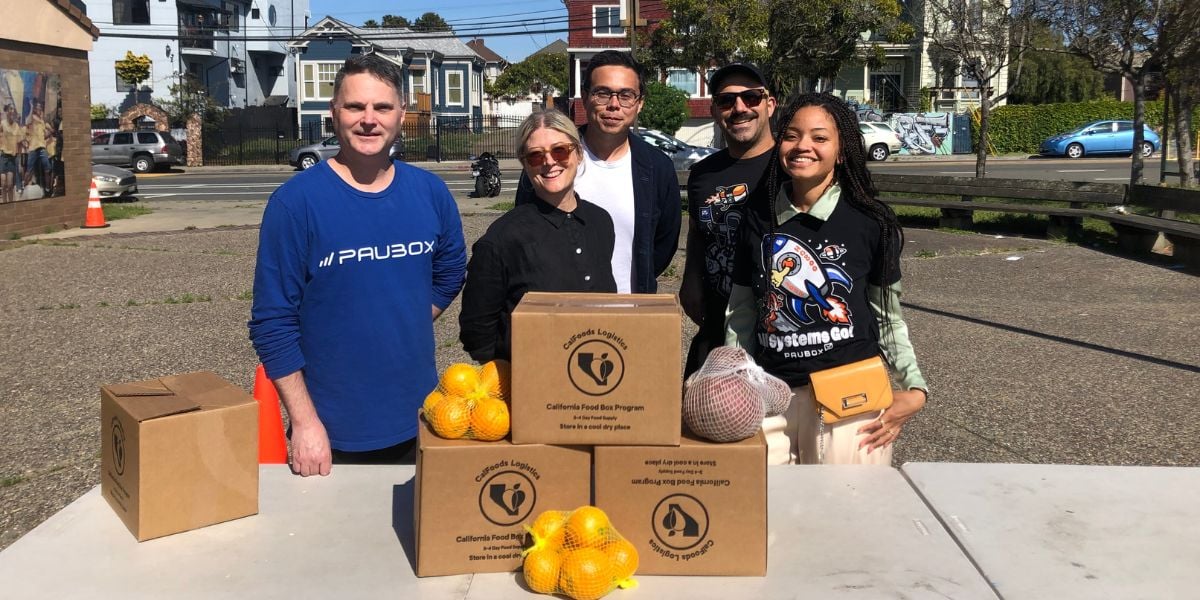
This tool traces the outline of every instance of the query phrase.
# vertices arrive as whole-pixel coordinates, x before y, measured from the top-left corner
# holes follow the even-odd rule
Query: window
[[[113,25],[150,25],[149,4],[150,0],[113,0],[112,4],[113,12]]]
[[[102,133],[94,136],[92,142],[93,145],[108,145],[110,137],[110,134]]]
[[[158,144],[159,142],[158,138],[156,134],[151,132],[137,132],[137,144]]]
[[[977,99],[980,97],[979,82],[972,73],[972,66],[978,64],[977,60],[964,65],[961,74],[961,87],[966,88],[961,92],[960,97],[967,99]]]
[[[594,18],[593,31],[593,35],[601,37],[619,37],[625,35],[625,31],[620,22],[620,5],[614,5],[612,6],[593,6],[593,13]]]
[[[716,73],[717,69],[715,67],[711,67],[706,70],[704,81],[706,85],[706,91],[708,96],[710,96],[714,93],[712,89],[707,89],[708,83],[712,80],[712,76]]]
[[[1133,131],[1133,123],[1128,121],[1120,121],[1116,123],[1117,131]]]
[[[952,100],[955,98],[955,92],[952,88],[957,87],[958,65],[953,62],[947,61],[942,63],[940,87],[943,88],[940,93],[941,99]]]
[[[257,7],[252,7],[250,15],[252,19],[256,20],[260,19],[260,9]]]
[[[239,31],[240,23],[239,7],[231,2],[226,1],[223,4],[222,18],[223,24],[229,31]]]
[[[428,92],[425,73],[425,70],[410,70],[409,79],[409,88],[411,92],[409,96],[409,103],[410,107],[416,107],[418,104],[418,94],[424,94]]]
[[[116,82],[116,91],[121,92],[128,92],[134,90],[134,86],[129,82],[123,79],[114,67],[115,78]],[[146,87],[147,82],[142,82],[142,88]],[[153,72],[151,64],[151,73]]]
[[[447,87],[446,102],[447,105],[460,106],[464,105],[463,84],[463,75],[461,71],[449,71],[446,75],[446,89]]]
[[[698,85],[698,73],[685,69],[675,68],[667,69],[667,84],[672,87],[682,90],[690,96],[696,96],[699,94]]]
[[[308,100],[329,100],[333,98],[334,82],[340,64],[335,62],[325,62],[321,63],[307,63],[303,64],[304,98]]]
[[[114,145],[127,144],[133,144],[133,134],[130,132],[113,133],[112,142],[110,142]]]

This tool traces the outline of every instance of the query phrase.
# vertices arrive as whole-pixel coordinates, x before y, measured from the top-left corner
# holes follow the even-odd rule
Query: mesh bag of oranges
[[[438,436],[448,439],[464,438],[485,441],[496,441],[504,438],[510,430],[510,414],[508,402],[510,391],[510,364],[503,360],[494,360],[479,366],[463,363],[456,363],[447,367],[440,377],[438,387],[427,396],[423,405],[423,412],[432,429]]]
[[[633,577],[638,565],[638,554],[634,546],[618,533],[602,510],[593,506],[584,506],[572,511],[551,510],[542,513],[526,528],[534,542],[523,553],[523,573],[526,584],[533,591],[544,594],[563,594],[575,600],[594,600],[602,597],[618,587],[625,589],[637,586]]]

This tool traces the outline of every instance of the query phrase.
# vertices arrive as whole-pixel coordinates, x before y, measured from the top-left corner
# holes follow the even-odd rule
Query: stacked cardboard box
[[[640,573],[671,575],[765,575],[766,566],[766,449],[761,435],[736,444],[715,444],[681,433],[681,310],[674,295],[561,294],[527,293],[512,315],[512,443],[441,440],[423,428],[419,443],[416,510],[419,576],[519,569],[523,526],[545,510],[569,510],[591,503],[606,511],[614,525],[640,552]]]

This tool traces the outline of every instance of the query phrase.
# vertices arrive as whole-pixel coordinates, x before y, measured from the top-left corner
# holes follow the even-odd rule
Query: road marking
[[[975,175],[975,171],[941,171],[940,174],[949,175]]]
[[[1117,177],[1115,178],[1094,178],[1095,181],[1128,181],[1130,177]]]
[[[1071,169],[1069,170],[1057,170],[1058,173],[1076,173],[1099,172],[1106,172],[1106,169]]]
[[[187,196],[185,197],[211,195],[217,196],[240,195],[256,195],[261,196],[266,195],[260,191],[248,191],[244,192],[232,191],[227,192],[191,192],[163,193],[159,194],[142,196],[147,198],[152,197],[181,196]]]

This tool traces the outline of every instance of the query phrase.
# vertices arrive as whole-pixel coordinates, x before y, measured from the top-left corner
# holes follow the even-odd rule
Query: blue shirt
[[[431,173],[396,161],[392,183],[382,192],[363,192],[347,184],[324,162],[293,177],[272,194],[262,218],[249,335],[270,379],[278,379],[303,368],[305,383],[334,449],[362,452],[387,447],[416,437],[418,407],[437,382],[431,307],[446,308],[459,292],[464,282],[466,254],[458,208],[445,184]]]

